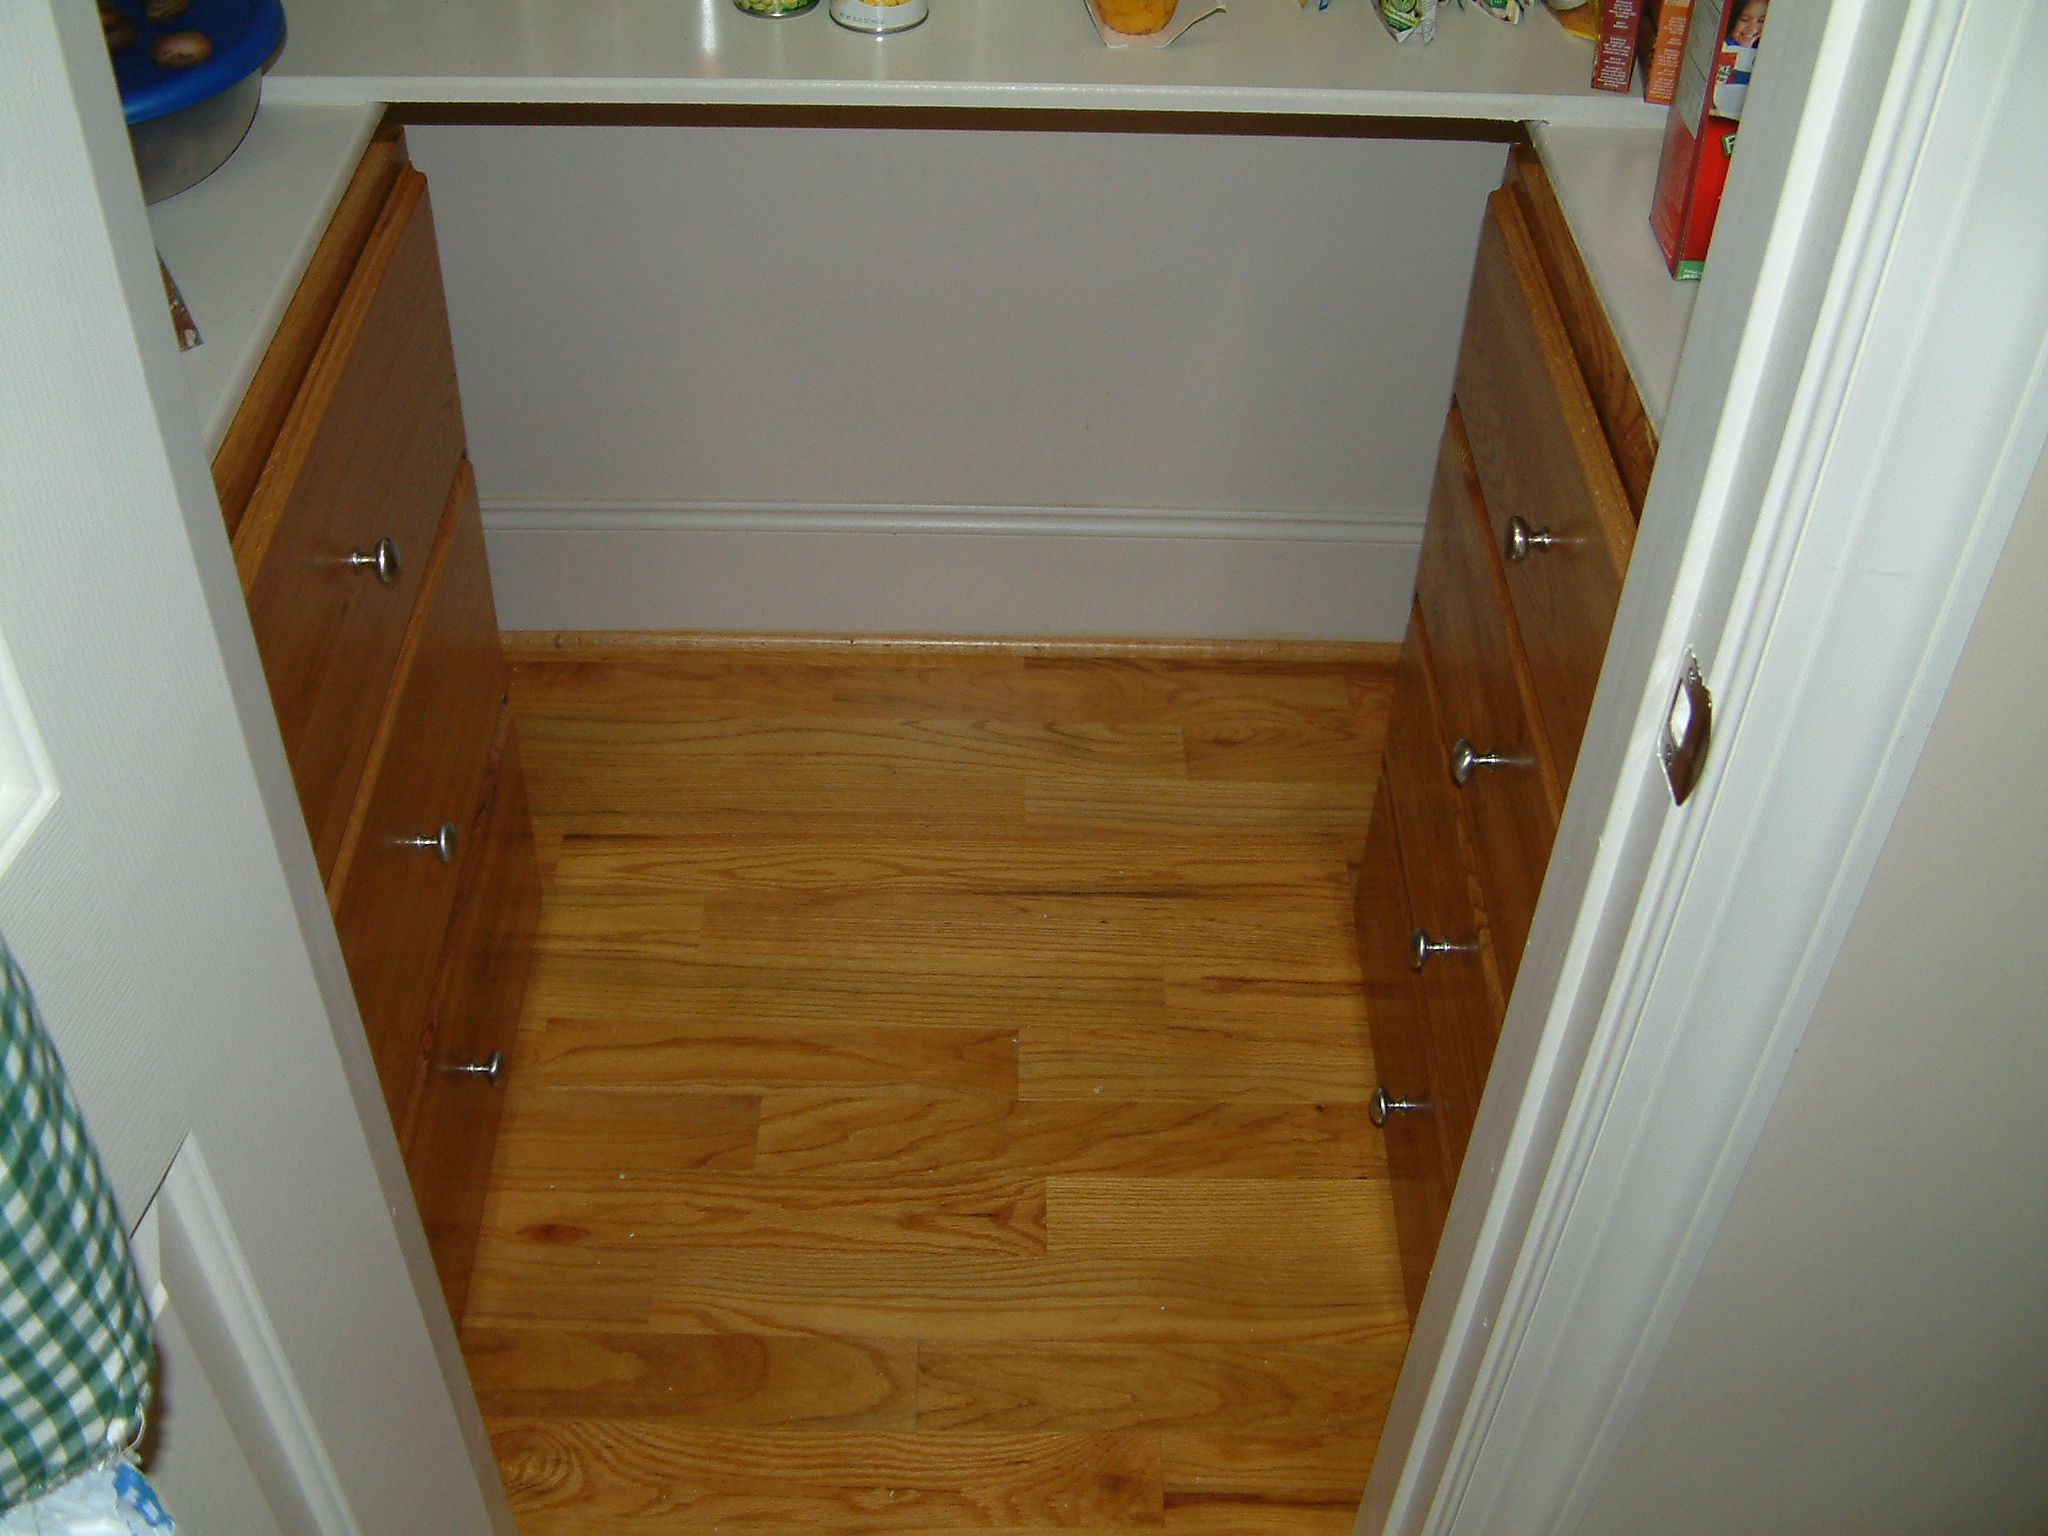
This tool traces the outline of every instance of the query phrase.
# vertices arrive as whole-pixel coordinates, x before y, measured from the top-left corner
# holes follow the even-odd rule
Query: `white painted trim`
[[[1423,509],[1370,508],[1340,511],[1139,509],[1075,506],[881,505],[490,498],[481,503],[486,530],[573,533],[653,530],[683,532],[1023,535],[1377,544],[1419,548],[1427,514]]]
[[[4,873],[59,797],[55,772],[12,659],[4,634],[0,634],[0,873]]]
[[[154,1314],[168,1295],[279,1526],[291,1536],[363,1536],[306,1404],[195,1137],[187,1137],[138,1227],[153,1224],[152,1263],[145,1265]]]
[[[1771,131],[1730,201],[1701,308],[1574,790],[1446,1237],[1360,1530],[1568,1532],[1590,1504],[1731,1198],[1915,764],[2048,427],[2048,205],[2025,195],[2048,92],[2048,25],[2036,10],[1994,0],[1836,0],[1774,20],[1781,84],[1751,95]],[[1674,813],[1650,758],[1680,652],[1697,648],[1716,692],[1719,739],[1699,794]],[[1840,186],[1861,158],[1852,203],[1841,208]]]

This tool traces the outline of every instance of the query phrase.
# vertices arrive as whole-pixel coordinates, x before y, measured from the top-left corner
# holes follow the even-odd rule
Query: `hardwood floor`
[[[1382,1141],[1363,1108],[1374,1081],[1351,925],[1350,873],[1367,831],[1395,650],[1293,662],[918,651],[514,647],[514,701],[549,885],[462,1341],[523,1536],[732,1532],[1166,1531],[1173,1536],[1341,1536],[1349,1531],[1408,1336]]]

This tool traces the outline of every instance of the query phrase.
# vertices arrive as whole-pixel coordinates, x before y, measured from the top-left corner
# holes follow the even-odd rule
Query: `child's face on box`
[[[1769,0],[1745,0],[1733,17],[1728,35],[1729,41],[1743,47],[1755,47],[1763,32]]]

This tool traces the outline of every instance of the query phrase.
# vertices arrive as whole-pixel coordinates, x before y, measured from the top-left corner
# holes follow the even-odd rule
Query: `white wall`
[[[1501,177],[1501,145],[1258,137],[799,129],[414,127],[408,137],[432,188],[466,410],[505,627],[1304,635],[1395,639],[1401,633],[1485,194]]]
[[[1704,1268],[1582,1530],[1589,1535],[1776,1533],[2038,1532],[2048,1527],[2048,831],[2033,780],[2048,743],[2048,462],[2036,477],[1841,954]]]

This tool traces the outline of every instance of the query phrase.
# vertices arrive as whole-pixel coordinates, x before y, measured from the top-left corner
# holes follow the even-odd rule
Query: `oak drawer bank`
[[[374,1061],[452,1315],[463,1311],[502,1095],[497,1090],[522,1001],[539,901],[538,877],[472,472],[468,462],[426,184],[392,133],[371,142],[215,458],[214,475],[272,700]]]
[[[1521,958],[1597,681],[1655,452],[1655,440],[1539,161],[1515,148],[1504,185],[1490,197],[1478,249],[1452,399],[1440,447],[1411,616],[1389,718],[1387,751],[1356,897],[1356,922],[1379,1085],[1372,1110],[1385,1129],[1409,1308],[1419,1307]]]

